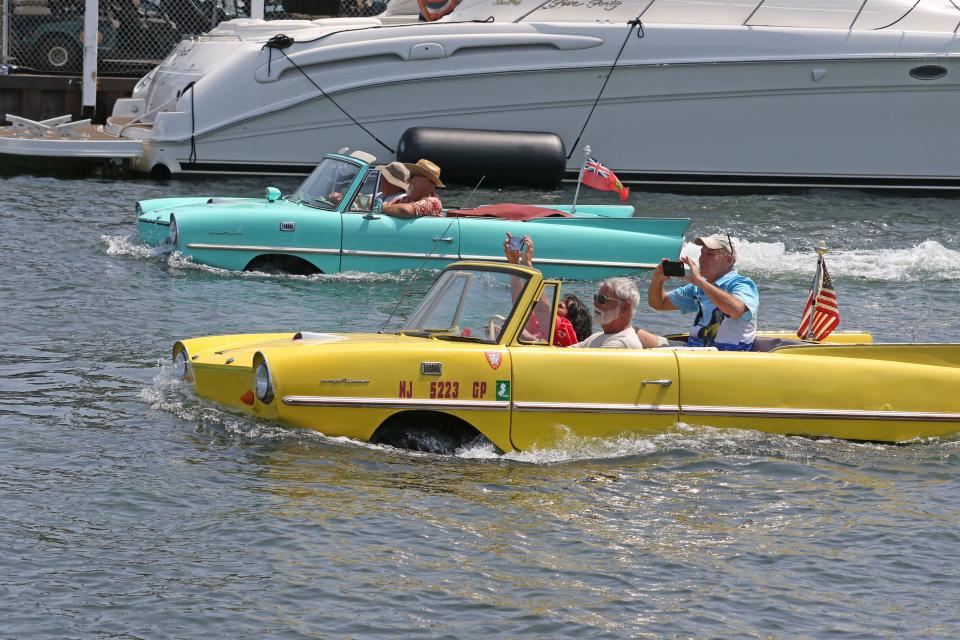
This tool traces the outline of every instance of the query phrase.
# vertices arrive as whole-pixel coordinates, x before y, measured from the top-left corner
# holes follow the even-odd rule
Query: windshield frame
[[[518,315],[518,311],[533,280],[533,275],[522,271],[506,268],[499,268],[495,265],[485,266],[460,266],[453,265],[444,269],[396,334],[425,338],[498,345],[507,344],[507,329]],[[428,312],[432,313],[437,307],[436,302],[427,310],[426,303],[433,298],[440,300],[456,283],[456,277],[444,282],[446,274],[454,272],[496,273],[523,280],[521,287],[508,295],[514,296],[510,313],[506,316],[496,340],[491,340],[486,337],[457,335],[410,327],[411,322]],[[453,319],[458,319],[472,283],[468,281],[460,296]],[[441,284],[442,291],[435,293]]]
[[[346,203],[352,202],[356,191],[363,182],[370,168],[368,164],[352,157],[331,154],[324,156],[307,178],[300,184],[294,192],[283,198],[293,203],[299,204],[322,211],[341,211],[346,207]],[[307,187],[315,187],[314,183],[319,183],[321,179],[321,172],[332,166],[338,166],[338,173],[343,165],[355,167],[357,170],[345,192],[341,192],[342,197],[339,202],[332,202],[325,197],[306,192]],[[329,209],[324,203],[332,205]]]

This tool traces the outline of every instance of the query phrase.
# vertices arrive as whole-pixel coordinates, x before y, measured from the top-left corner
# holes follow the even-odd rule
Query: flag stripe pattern
[[[821,273],[819,291],[812,291],[808,297],[797,334],[800,338],[821,341],[827,337],[840,323],[839,310],[834,285],[827,271],[826,264],[821,259]],[[810,320],[811,310],[813,314],[813,321],[811,327]],[[814,298],[816,294],[816,303],[814,306]]]

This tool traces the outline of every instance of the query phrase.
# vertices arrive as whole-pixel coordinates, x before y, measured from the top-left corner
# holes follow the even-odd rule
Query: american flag
[[[828,274],[825,262],[820,255],[818,267],[818,275],[815,279],[814,285],[807,300],[797,334],[802,339],[824,340],[840,323],[840,318],[836,295],[832,280]],[[810,320],[811,312],[813,313],[812,325]]]
[[[629,196],[629,189],[623,185],[612,171],[593,158],[587,158],[582,174],[582,183],[589,187],[600,190],[615,191],[619,193],[621,202],[625,202]]]

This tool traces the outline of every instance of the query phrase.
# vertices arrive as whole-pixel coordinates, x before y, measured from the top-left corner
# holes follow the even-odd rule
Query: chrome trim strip
[[[716,406],[706,406],[686,405],[681,408],[681,416],[686,415],[737,417],[749,417],[811,419],[873,420],[882,421],[920,421],[943,422],[960,422],[960,413],[912,412],[897,411],[845,410],[745,407],[739,408]]]
[[[340,254],[340,249],[320,249],[300,247],[283,247],[248,245],[222,245],[199,243],[187,243],[186,248],[193,249],[228,250],[243,251],[266,251],[273,252],[294,253],[336,255]]]
[[[355,408],[399,409],[436,409],[482,411],[508,411],[510,407],[509,401],[462,401],[456,400],[350,397],[294,396],[286,396],[282,399],[284,404],[290,406],[313,406]]]
[[[319,383],[326,384],[367,384],[372,381],[368,379],[359,379],[339,378],[337,379],[321,379]]]
[[[656,269],[657,263],[612,262],[604,261],[561,259],[547,259],[536,257],[534,260],[534,267],[538,264],[563,265],[590,267],[624,268],[645,269]],[[471,260],[505,262],[507,261],[502,255],[498,256],[482,255],[463,255],[459,258],[464,261]]]
[[[388,252],[356,250],[342,250],[343,256],[362,256],[383,257],[400,258],[429,259],[452,260],[456,261],[461,259],[458,254],[446,254],[432,253],[428,255],[427,253]]]
[[[662,415],[679,413],[680,409],[679,405],[652,405],[597,403],[563,403],[514,401],[512,405],[513,409],[518,412],[557,413],[605,413],[628,414],[649,414]]]

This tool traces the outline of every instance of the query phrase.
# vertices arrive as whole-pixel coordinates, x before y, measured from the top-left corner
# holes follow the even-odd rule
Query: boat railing
[[[921,6],[925,0],[903,0],[903,7],[891,6],[888,1],[874,0],[873,7],[881,7],[870,13],[871,0],[861,0],[856,4],[850,3],[845,7],[824,7],[825,2],[816,7],[801,0],[791,2],[763,0],[758,0],[752,5],[719,1],[698,3],[696,18],[691,23],[702,24],[703,11],[709,12],[711,5],[724,10],[727,15],[720,17],[720,23],[750,27],[768,26],[773,27],[794,27],[827,28],[851,31],[858,28],[868,14],[874,16],[880,15],[888,21],[880,26],[860,26],[862,30],[878,31],[891,28],[900,23],[913,14],[925,11]],[[635,4],[640,7],[635,19],[643,20],[651,11],[660,9],[672,16],[679,16],[676,23],[687,23],[683,18],[684,11],[693,11],[688,5],[695,4],[682,0],[641,0]],[[775,12],[782,18],[784,12],[799,12],[801,16],[818,14],[824,19],[820,24],[810,25],[803,21],[777,20],[766,22],[761,18],[764,9]],[[542,0],[513,21],[522,22],[538,11],[555,9],[562,6],[562,0]],[[954,34],[960,31],[960,5],[957,0],[946,0],[949,8],[956,11],[957,20],[951,30]],[[729,15],[729,10],[735,8],[737,13],[747,9],[746,17],[741,20],[737,17]],[[654,22],[673,22],[673,19],[665,19],[662,13],[652,18]],[[848,11],[852,16],[847,24],[837,24]],[[944,9],[936,7],[938,13]],[[572,5],[581,5],[575,1]]]
[[[890,23],[880,27],[876,27],[871,30],[881,30],[889,28],[895,25],[903,20],[915,10],[922,0],[916,0],[898,17]],[[870,0],[863,0],[857,10],[853,18],[847,28],[847,30],[853,30],[857,22],[860,18],[866,6]],[[760,26],[751,24],[752,18],[768,0],[759,0],[745,20],[743,21],[742,26]],[[960,7],[952,0],[947,0],[957,11],[960,16]],[[955,33],[960,29],[960,19],[952,31]],[[656,1],[652,0],[647,8]]]

